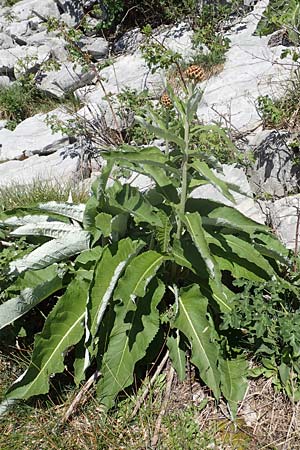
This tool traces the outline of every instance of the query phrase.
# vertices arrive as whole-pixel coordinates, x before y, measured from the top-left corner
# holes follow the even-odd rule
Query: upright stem
[[[182,165],[181,169],[182,173],[181,177],[182,177],[181,195],[180,202],[180,214],[184,215],[187,196],[188,171],[188,161],[189,139],[189,123],[186,117],[185,119],[184,132],[184,138],[185,144],[182,161]],[[180,239],[182,227],[182,222],[179,216],[176,238]]]

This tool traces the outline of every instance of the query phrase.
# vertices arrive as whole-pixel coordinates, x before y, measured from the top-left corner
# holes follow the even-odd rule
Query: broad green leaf
[[[248,242],[244,240],[237,236],[231,235],[224,235],[225,240],[234,253],[235,253],[241,258],[243,258],[251,264],[253,264],[257,266],[269,276],[275,275],[273,267],[269,263],[255,248],[252,242]]]
[[[163,253],[167,253],[169,249],[170,241],[170,234],[173,228],[168,216],[161,211],[160,210],[159,215],[159,216],[163,225],[162,227],[158,227],[157,226],[155,235],[160,247],[160,251]]]
[[[235,203],[234,197],[232,195],[229,190],[227,183],[218,178],[204,161],[195,160],[191,165],[194,169],[201,173],[202,176],[221,192],[226,198],[234,203]]]
[[[123,161],[138,164],[150,164],[154,163],[167,164],[167,158],[164,154],[159,148],[154,146],[142,147],[135,147],[127,145],[124,145],[119,148],[114,150],[109,153],[105,153],[105,159],[111,159],[115,161]]]
[[[7,219],[3,220],[3,224],[6,226],[19,227],[28,224],[38,224],[41,222],[47,222],[48,224],[55,220],[53,217],[47,216],[46,214],[44,215],[34,215],[16,216],[8,217]]]
[[[186,207],[186,211],[193,212],[198,212],[201,214],[203,227],[207,228],[209,227],[213,229],[218,228],[227,228],[236,232],[238,230],[251,234],[259,231],[266,233],[269,229],[264,225],[262,225],[248,218],[234,208],[229,206],[225,206],[221,203],[206,199],[190,199],[187,200]]]
[[[180,333],[177,329],[176,333],[176,337],[170,335],[167,340],[167,345],[172,363],[176,371],[179,380],[182,381],[186,378],[186,363],[185,350],[181,347],[182,343],[182,339],[180,339]]]
[[[93,230],[94,227],[95,229],[95,219],[98,213],[99,202],[98,201],[95,196],[91,196],[93,197],[90,197],[86,204],[86,205],[83,217],[83,223],[84,229],[89,230]]]
[[[169,130],[165,128],[164,129],[150,124],[140,117],[136,117],[136,121],[145,127],[149,131],[154,134],[158,137],[162,138],[167,141],[176,143],[181,149],[183,149],[185,145],[185,143],[183,139],[176,134],[176,132],[172,132]]]
[[[103,254],[95,270],[94,281],[88,305],[88,315],[89,331],[93,339],[96,335],[97,331],[106,309],[109,301],[113,293],[119,279],[123,273],[126,266],[135,255],[143,248],[144,244],[138,241],[133,241],[129,238],[122,240],[116,245],[108,247],[104,250]]]
[[[49,377],[53,374],[63,372],[65,368],[64,363],[64,353],[73,345],[80,341],[84,330],[83,326],[89,283],[81,279],[75,278],[69,285],[66,292],[59,300],[47,319],[41,333],[36,336],[32,359],[28,368],[19,379],[14,382],[6,395],[6,399],[27,399],[32,396],[47,393],[49,389]]]
[[[222,393],[226,399],[230,408],[233,418],[235,418],[237,413],[238,402],[242,401],[246,392],[248,384],[247,379],[248,364],[246,360],[242,357],[238,357],[238,358],[231,360],[220,359],[219,363],[221,378],[221,389]]]
[[[54,238],[63,238],[67,235],[71,233],[78,233],[81,229],[77,226],[70,224],[62,222],[56,221],[50,222],[40,222],[36,224],[31,224],[29,223],[17,228],[9,234],[13,236],[42,236]]]
[[[83,231],[79,231],[76,233],[71,233],[60,239],[54,239],[42,245],[22,258],[11,262],[9,266],[10,270],[9,274],[16,273],[20,273],[30,269],[36,270],[44,268],[56,262],[59,262],[69,258],[89,248],[89,243],[90,237],[89,233]]]
[[[199,213],[195,212],[196,213],[187,213],[183,216],[184,215],[180,216],[181,220],[185,224],[193,242],[204,261],[211,277],[216,280],[217,283],[220,283],[221,277],[218,265],[211,253],[207,242],[205,233],[203,229],[202,224],[201,217]]]
[[[202,90],[196,89],[190,97],[189,97],[186,108],[186,115],[189,123],[191,123],[194,118],[200,101],[203,95],[203,92],[201,91]]]
[[[259,281],[268,279],[275,274],[274,270],[265,258],[255,249],[254,245],[236,236],[230,235],[207,235],[207,239],[210,243],[210,249],[215,258],[218,262],[221,269],[230,271],[235,278],[244,278],[255,281]]]
[[[176,263],[180,266],[187,268],[197,275],[203,294],[208,298],[213,298],[218,304],[222,312],[226,312],[231,311],[230,301],[229,301],[223,285],[220,286],[220,283],[216,283],[212,278],[208,279],[206,268],[203,260],[199,257],[199,253],[194,244],[190,241],[179,241],[174,238],[172,249],[172,254]]]
[[[129,292],[122,294],[120,287],[119,296],[122,296],[122,303],[116,303],[115,308],[115,312],[116,316],[114,325],[111,333],[108,347],[101,364],[101,371],[102,377],[99,382],[97,388],[97,392],[100,402],[108,408],[113,406],[117,394],[128,386],[132,384],[133,380],[133,374],[136,363],[143,358],[149,345],[157,333],[159,328],[159,314],[157,307],[163,296],[165,291],[165,287],[161,281],[155,279],[150,283],[145,296],[136,299],[136,303],[132,301],[131,296]],[[136,280],[132,284],[133,292],[144,292],[149,279],[142,276],[144,282],[138,285]],[[138,262],[136,262],[137,272],[140,268]],[[155,266],[157,270],[158,261],[156,260]],[[147,257],[154,256],[148,253]],[[152,277],[154,275],[152,267]]]
[[[112,217],[110,214],[103,213],[99,213],[95,218],[95,226],[100,229],[103,234],[104,237],[108,237],[111,233],[112,229],[111,225]]]
[[[178,314],[175,320],[174,324],[187,338],[191,345],[191,349],[192,353],[191,362],[199,369],[201,377],[206,384],[213,392],[215,397],[218,399],[220,395],[220,374],[217,366],[217,362],[219,358],[219,345],[214,339],[215,331],[211,322],[207,318],[208,313],[207,308],[207,299],[201,293],[198,285],[193,285],[189,287],[181,289],[179,297],[179,307]]]
[[[279,241],[279,239],[270,232],[268,233],[256,233],[254,236],[254,245],[257,250],[262,254],[275,260],[279,261],[283,264],[288,264],[289,262],[288,258],[289,254],[289,250]]]
[[[18,283],[25,287],[23,288],[18,296],[8,300],[0,305],[0,329],[1,329],[12,323],[38,304],[43,300],[63,287],[62,277],[58,272],[58,267],[54,265],[41,270],[34,271],[34,276],[29,272],[25,273],[24,278]]]
[[[39,204],[39,209],[57,214],[66,217],[73,219],[77,221],[82,222],[85,208],[85,204],[73,204],[61,202],[51,201],[52,202],[43,203]]]
[[[141,194],[137,188],[133,187],[128,184],[126,184],[119,189],[114,186],[108,191],[113,194],[110,199],[111,205],[116,207],[122,212],[126,212],[133,216],[136,222],[137,223],[146,222],[154,226],[162,226],[162,223],[157,213],[159,211],[149,203],[144,195]]]

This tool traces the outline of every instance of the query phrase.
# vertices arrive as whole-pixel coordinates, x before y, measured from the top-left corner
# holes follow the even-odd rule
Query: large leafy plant
[[[164,151],[156,146],[138,147],[127,145],[101,151],[106,163],[83,212],[81,206],[52,203],[41,206],[34,216],[22,211],[21,217],[10,215],[3,220],[3,227],[12,227],[14,235],[43,235],[47,240],[24,257],[10,263],[8,275],[15,278],[15,289],[21,285],[19,294],[0,305],[0,328],[7,327],[45,298],[63,291],[46,319],[42,332],[36,335],[31,363],[26,371],[7,391],[4,407],[18,399],[26,399],[49,391],[49,376],[64,371],[66,354],[71,348],[74,356],[74,379],[77,384],[84,380],[87,369],[98,370],[97,396],[105,408],[112,408],[119,393],[133,384],[134,375],[141,376],[144,365],[154,362],[158,355],[167,351],[180,379],[185,378],[185,359],[188,352],[202,379],[218,400],[221,395],[226,398],[233,414],[246,389],[247,362],[225,345],[219,332],[223,314],[231,312],[234,306],[232,280],[242,277],[257,282],[279,279],[278,262],[286,263],[286,250],[265,227],[247,218],[233,208],[212,200],[195,198],[195,188],[212,183],[228,200],[233,200],[232,191],[239,189],[222,181],[217,175],[221,168],[216,160],[192,145],[194,135],[208,131],[195,120],[196,110],[202,93],[192,84],[185,98],[178,98],[168,89],[177,119],[176,125],[167,124],[153,111],[149,111],[149,120],[136,118],[147,129],[165,141]],[[124,179],[118,179],[118,168],[127,169],[150,187],[143,189]]]

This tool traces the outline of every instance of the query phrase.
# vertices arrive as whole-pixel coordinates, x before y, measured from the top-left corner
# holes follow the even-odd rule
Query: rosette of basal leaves
[[[247,364],[242,355],[234,356],[221,339],[219,329],[223,314],[232,310],[232,280],[240,278],[257,281],[279,279],[278,263],[286,263],[287,251],[266,228],[244,216],[235,209],[222,203],[205,199],[193,198],[193,189],[205,184],[212,184],[229,200],[233,200],[232,191],[240,189],[221,181],[217,175],[221,168],[216,160],[201,153],[193,143],[196,133],[207,132],[208,127],[204,127],[195,122],[196,110],[202,94],[195,88],[191,88],[185,99],[179,99],[168,89],[178,118],[172,126],[165,123],[154,111],[150,111],[149,120],[137,119],[148,129],[166,142],[166,153],[156,146],[140,147],[126,145],[101,152],[106,163],[100,176],[93,186],[91,196],[86,205],[83,220],[84,231],[91,234],[91,248],[81,252],[72,265],[72,280],[48,317],[42,331],[36,338],[31,362],[25,374],[12,385],[6,396],[7,403],[46,392],[49,388],[49,375],[63,371],[63,354],[72,346],[74,353],[74,376],[77,384],[84,380],[86,371],[90,366],[101,373],[97,384],[97,396],[105,408],[112,408],[118,395],[132,385],[134,379],[168,347],[171,360],[181,380],[185,375],[185,355],[189,350],[191,362],[199,369],[200,376],[216,398],[225,397],[233,414],[246,389]],[[151,187],[144,190],[114,176],[119,168],[147,178]]]

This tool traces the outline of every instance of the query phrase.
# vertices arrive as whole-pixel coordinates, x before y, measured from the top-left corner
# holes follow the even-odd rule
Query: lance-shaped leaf
[[[108,153],[105,153],[105,159],[112,159],[115,161],[121,161],[128,162],[136,164],[150,164],[148,165],[157,164],[163,165],[167,163],[167,158],[164,154],[159,148],[154,146],[142,147],[135,147],[127,145],[123,145],[123,146]]]
[[[201,290],[207,298],[213,298],[218,304],[222,312],[226,312],[231,311],[230,301],[228,299],[223,285],[220,286],[220,282],[215,282],[212,278],[208,278],[204,262],[199,256],[199,253],[193,242],[184,240],[180,241],[174,239],[172,249],[172,253],[175,262],[179,265],[187,268],[197,275],[200,282]]]
[[[215,187],[229,200],[235,203],[234,197],[232,195],[229,190],[227,183],[218,178],[205,162],[203,161],[195,160],[191,165],[194,169],[198,171],[201,175]]]
[[[46,214],[44,215],[35,215],[15,216],[9,217],[2,222],[4,226],[19,227],[20,227],[27,224],[38,224],[42,222],[46,222],[48,223],[56,220],[52,217],[46,215]]]
[[[210,244],[211,251],[218,263],[221,270],[226,270],[232,273],[235,278],[243,278],[255,281],[259,281],[269,279],[272,274],[275,274],[274,270],[265,258],[255,249],[254,245],[236,236],[228,235],[211,235],[207,234],[207,239]]]
[[[138,189],[129,185],[130,184],[126,184],[117,190],[119,191],[114,191],[114,187],[109,190],[109,194],[111,194],[111,205],[116,207],[120,209],[120,212],[127,212],[132,215],[137,223],[146,222],[154,226],[162,226],[162,223],[157,213],[158,212],[157,208],[153,207],[149,201],[140,193]]]
[[[17,228],[12,232],[10,234],[14,236],[42,236],[54,238],[62,238],[70,233],[77,233],[81,229],[71,224],[66,223],[57,221],[48,222],[46,221],[35,224],[31,224],[29,223],[24,225]]]
[[[275,275],[274,269],[270,264],[255,248],[252,242],[248,242],[244,240],[237,236],[231,235],[223,235],[226,242],[230,248],[238,257],[246,262],[245,266],[250,268],[254,266],[261,270],[258,271],[256,270],[257,273],[261,273],[264,278],[267,279],[274,275]],[[252,270],[255,271],[255,269]]]
[[[87,281],[77,278],[70,283],[66,292],[60,299],[48,317],[41,333],[36,336],[32,359],[28,368],[23,374],[10,388],[6,395],[6,399],[27,399],[32,396],[47,393],[49,389],[49,378],[51,374],[64,372],[64,352],[73,345],[80,341],[84,330],[83,324],[89,285]]]
[[[0,305],[0,329],[1,329],[12,323],[38,304],[43,300],[62,288],[63,284],[61,275],[58,273],[57,266],[54,265],[38,271],[34,271],[34,276],[29,272],[25,273],[24,277],[19,284],[23,285],[24,287],[18,296],[8,300]]]
[[[203,229],[202,224],[201,217],[199,213],[195,212],[196,213],[186,213],[185,215],[181,215],[180,217],[182,221],[186,226],[191,238],[195,245],[199,253],[203,259],[206,265],[208,272],[212,278],[216,280],[216,282],[220,283],[221,277],[219,268],[217,263],[212,255],[207,242],[205,233]]]
[[[145,292],[148,285],[162,263],[165,257],[153,251],[149,251],[135,257],[127,268],[124,275],[120,280],[114,294],[114,298],[116,302],[115,309],[116,319],[110,335],[108,348],[102,359],[101,368],[102,377],[98,384],[97,392],[101,402],[108,408],[112,407],[117,394],[132,383],[135,364],[144,356],[149,345],[156,334],[159,326],[159,316],[156,307],[164,293],[164,286],[155,279],[149,288],[146,297]]]
[[[190,97],[189,97],[186,108],[186,112],[187,118],[189,123],[191,123],[194,118],[200,101],[203,95],[203,92],[197,89],[196,89]]]
[[[233,418],[235,418],[237,412],[238,402],[242,401],[248,386],[247,379],[248,364],[246,360],[242,357],[237,358],[232,360],[225,360],[221,359],[219,363],[221,378],[221,389],[222,393],[226,399],[230,408]]]
[[[10,263],[10,274],[15,273],[20,273],[30,269],[37,270],[48,266],[56,262],[59,262],[77,254],[89,248],[90,234],[81,230],[76,233],[71,233],[60,239],[54,239],[42,245],[22,258],[14,261]]]
[[[173,132],[165,128],[162,128],[152,125],[144,120],[143,118],[139,117],[135,117],[136,121],[142,125],[152,133],[161,138],[167,141],[176,143],[179,147],[183,149],[185,145],[185,141],[180,137],[176,133],[175,131]]]
[[[212,322],[207,319],[207,299],[202,295],[198,286],[193,284],[193,286],[181,289],[179,297],[179,307],[178,314],[173,325],[177,328],[186,336],[190,343],[192,352],[191,362],[199,369],[201,378],[213,392],[217,400],[220,395],[220,375],[217,366],[217,362],[219,358],[219,345],[213,338],[215,331],[213,327]]]
[[[73,219],[77,221],[82,222],[85,208],[85,204],[73,204],[61,202],[51,201],[52,202],[43,203],[39,204],[39,209],[57,214],[66,217]]]
[[[169,336],[167,340],[167,345],[172,363],[176,371],[178,377],[180,381],[184,381],[186,374],[186,363],[185,350],[183,347],[182,339],[181,339],[179,330],[176,330],[176,336]]]
[[[95,272],[94,281],[88,305],[88,319],[89,329],[92,339],[96,336],[99,326],[116,285],[126,266],[135,255],[143,248],[144,244],[138,241],[133,241],[129,238],[122,240],[116,245],[106,248],[103,253],[102,257],[96,267]]]
[[[234,208],[229,206],[225,206],[221,203],[206,199],[193,199],[191,198],[187,200],[186,211],[193,212],[198,212],[201,214],[203,227],[208,228],[208,227],[215,228],[226,228],[234,230],[235,232],[238,230],[246,232],[250,234],[260,231],[264,233],[269,231],[267,227],[248,218]]]

